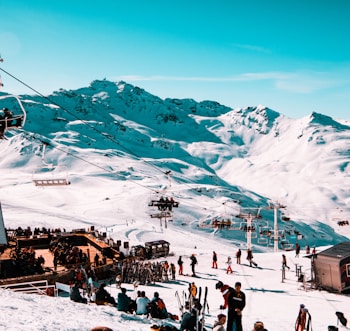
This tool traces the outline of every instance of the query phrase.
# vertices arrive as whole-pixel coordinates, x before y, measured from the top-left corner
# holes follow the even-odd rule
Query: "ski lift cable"
[[[96,128],[70,111],[64,107],[63,107],[57,103],[41,93],[37,90],[32,87],[16,77],[7,71],[0,67],[1,72],[2,71],[11,77],[31,90],[51,103],[62,109],[64,111],[71,115],[75,118],[80,121],[85,125],[86,125],[97,132],[98,133],[103,137],[108,139],[115,143],[121,147],[130,154],[136,157],[137,159],[142,161],[146,163],[162,173],[163,175],[167,175],[168,177],[168,171],[164,171],[150,162],[142,158],[135,154],[135,153],[119,143],[118,141],[109,136],[107,136],[101,131]],[[184,182],[181,183],[191,188],[192,189],[193,188],[184,181]],[[189,182],[193,184],[197,185],[199,184],[195,183],[188,179],[185,179]],[[99,167],[105,171],[107,171],[105,168],[98,166]],[[71,154],[72,156],[77,157],[76,155]],[[222,203],[218,201],[219,205],[220,204]],[[87,162],[91,164],[90,162],[85,160]]]
[[[51,99],[32,87],[2,68],[0,68],[1,72],[2,71],[11,77],[31,90],[54,105],[58,107],[72,116],[76,119],[82,122],[82,123],[98,133],[102,136],[110,140],[124,149],[124,150],[133,155],[138,159],[141,160],[166,175],[166,171],[164,171],[156,166],[150,162],[138,156],[133,152],[124,146],[120,144],[117,140],[109,136],[107,136],[101,131],[86,121],[67,109]]]
[[[64,111],[68,113],[80,121],[85,125],[86,125],[100,134],[104,137],[112,141],[121,147],[126,151],[137,158],[139,160],[141,160],[154,168],[159,171],[163,174],[167,175],[167,172],[159,168],[150,162],[136,155],[135,153],[124,146],[123,146],[116,140],[109,136],[104,135],[102,131],[99,130],[84,120],[80,118],[73,113],[68,110],[55,102],[32,87],[16,77],[7,71],[0,67],[1,72],[2,71],[11,77],[31,90],[37,94],[60,108]],[[191,181],[192,180],[187,179],[191,184],[191,182],[196,185],[198,185],[198,184]],[[0,54],[0,62],[3,62],[3,59]],[[184,185],[187,185],[186,182],[183,182]],[[305,208],[301,208],[304,209],[308,209],[306,206]],[[218,201],[219,205],[220,204],[222,203]]]
[[[56,145],[56,146],[44,141],[40,138],[36,137],[37,134],[29,136],[34,139],[39,141],[40,143],[55,149],[62,152],[66,154],[90,165],[100,169],[105,172],[107,172],[113,175],[115,174],[113,171],[97,164],[79,156],[64,149]],[[152,192],[153,193],[158,194],[159,190],[151,188],[148,186],[139,183],[130,179],[131,178],[126,178],[126,180],[135,184]],[[227,206],[226,202],[223,202],[211,197],[210,196],[209,200],[216,202],[220,206],[228,207],[232,210],[237,210],[237,206],[236,208],[232,206]],[[192,206],[196,206],[198,205],[186,200],[182,200],[183,205]],[[257,210],[261,211],[261,207],[238,207],[241,208],[250,210],[251,209]],[[213,212],[217,212],[217,209],[210,208],[212,209],[205,208],[209,211]],[[189,187],[193,189],[188,183],[183,183],[184,185]],[[177,200],[181,200],[181,198],[177,198]],[[207,197],[206,194],[202,196]],[[167,174],[170,175],[169,171]]]
[[[114,175],[114,171],[111,170],[97,164],[77,155],[62,148],[56,145],[56,146],[42,140],[41,138],[37,137],[37,134],[29,134],[23,133],[26,139],[29,141],[32,139],[39,141],[45,148],[45,150],[47,146],[51,146],[50,147],[66,154],[90,165],[100,169],[113,175]],[[128,178],[126,180],[144,188],[154,191],[154,190],[146,186],[139,183]],[[25,136],[28,135],[28,137]]]
[[[122,145],[116,140],[109,136],[106,136],[103,132],[99,130],[89,123],[73,113],[64,107],[63,107],[56,102],[52,100],[48,97],[44,95],[40,92],[24,82],[7,71],[0,67],[1,72],[2,71],[11,77],[31,90],[51,103],[62,109],[64,111],[71,115],[76,119],[80,121],[85,125],[99,133],[102,137],[106,138],[115,143],[121,147],[130,154],[136,157],[137,159],[142,161],[149,165],[169,178],[169,171],[164,171],[150,162],[142,158],[137,155],[131,150]],[[105,171],[110,171],[102,167],[94,165]],[[183,182],[184,185],[188,186],[192,189],[190,186]],[[84,161],[91,164],[93,164],[86,160]],[[78,158],[76,155],[70,154],[71,155]],[[139,185],[141,184],[131,181]],[[191,182],[189,179],[186,180]],[[198,185],[195,183],[192,184]],[[140,185],[144,187],[146,186]]]
[[[50,147],[68,155],[92,166],[100,169],[104,172],[107,172],[113,175],[115,175],[115,173],[111,170],[99,165],[84,158],[66,150],[60,146],[51,144],[46,141],[41,137],[38,137],[38,134],[31,134],[24,132],[23,133],[24,137],[29,141],[32,139],[36,140],[38,142],[46,147]],[[157,194],[159,191],[148,186],[139,183],[139,182],[131,180],[130,178],[126,178],[126,180],[143,188],[152,192],[153,193]],[[197,206],[196,204],[192,204],[188,201],[184,199],[181,203],[188,206]],[[210,209],[206,209],[213,212],[215,212],[218,210]],[[215,202],[216,201],[221,205],[222,205],[222,203],[214,199]],[[210,198],[211,202],[213,199],[211,198]],[[181,197],[180,199],[177,200],[181,200]]]

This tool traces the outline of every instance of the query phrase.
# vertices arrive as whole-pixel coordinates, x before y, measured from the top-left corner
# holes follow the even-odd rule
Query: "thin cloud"
[[[250,82],[269,81],[277,89],[293,93],[303,94],[312,93],[327,88],[349,84],[349,80],[340,79],[334,74],[322,72],[313,72],[257,72],[245,73],[237,75],[224,77],[177,76],[164,76],[160,75],[148,76],[132,75],[120,76],[115,80],[123,80],[132,82],[143,81],[149,81],[198,82],[223,82]]]
[[[264,53],[269,54],[267,53],[272,53],[271,50],[260,46],[247,44],[232,44],[234,47],[247,50],[256,52],[260,53]]]

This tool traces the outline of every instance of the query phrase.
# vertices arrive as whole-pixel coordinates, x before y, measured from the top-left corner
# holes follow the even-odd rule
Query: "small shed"
[[[329,290],[335,291],[341,293],[350,293],[350,242],[342,242],[319,253],[313,258],[314,270],[316,282],[320,287]]]

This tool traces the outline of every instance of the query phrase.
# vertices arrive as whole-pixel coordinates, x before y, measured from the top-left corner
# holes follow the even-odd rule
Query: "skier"
[[[179,268],[179,275],[183,275],[183,265],[182,256],[179,256],[178,263],[177,261]]]
[[[227,274],[230,273],[232,274],[233,272],[231,267],[232,263],[231,257],[229,255],[226,262],[227,266],[226,272]]]
[[[195,269],[195,265],[198,263],[197,259],[193,253],[190,258],[191,262],[190,264],[191,266],[192,272],[192,276],[195,277],[196,277]]]
[[[236,253],[236,260],[237,264],[241,264],[241,255],[242,253],[240,249],[238,249],[238,251]]]
[[[253,260],[253,256],[252,251],[250,248],[247,251],[247,260],[249,261],[250,265],[251,268],[253,264],[256,268],[257,266],[257,262],[256,264]]]
[[[285,269],[283,268],[288,268],[289,271],[290,269],[290,268],[287,264],[287,262],[285,254],[282,254],[282,268]]]
[[[214,250],[213,252],[212,263],[212,268],[218,269],[216,268],[218,268],[217,263],[217,254]]]
[[[299,257],[300,251],[300,247],[299,243],[296,243],[295,246],[296,253],[295,257]]]

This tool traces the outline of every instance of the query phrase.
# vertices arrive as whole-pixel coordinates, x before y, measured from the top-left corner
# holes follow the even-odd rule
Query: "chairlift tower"
[[[278,202],[276,202],[269,206],[267,209],[273,209],[274,211],[274,252],[278,252],[278,243],[279,239],[278,230],[278,210],[286,208],[287,207],[283,205]]]
[[[247,224],[246,231],[247,245],[247,249],[251,249],[251,246],[252,232],[256,231],[256,229],[252,227],[252,220],[253,222],[255,218],[256,219],[260,218],[259,212],[260,214],[260,208],[246,208],[247,210],[247,212],[242,212],[242,209],[240,212],[238,216],[238,217],[246,220]],[[253,209],[256,209],[256,212],[251,212],[255,210]]]

